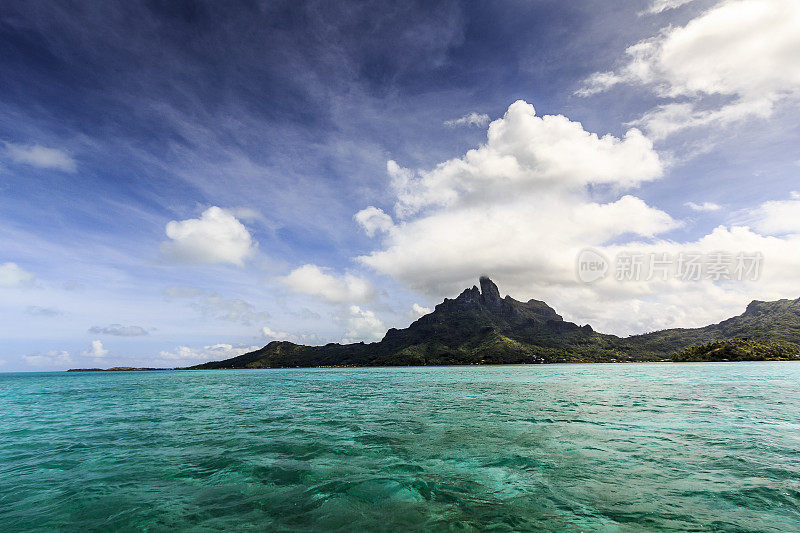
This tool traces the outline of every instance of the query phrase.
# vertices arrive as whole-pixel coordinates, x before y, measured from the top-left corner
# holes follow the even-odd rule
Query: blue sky
[[[0,372],[125,364],[175,366],[232,355],[277,338],[314,343],[380,339],[387,327],[404,327],[444,297],[451,297],[486,273],[513,297],[546,299],[566,317],[611,333],[626,334],[664,327],[700,325],[739,313],[750,299],[798,298],[800,171],[800,8],[791,0],[540,1],[520,2],[6,2],[0,12],[0,310]],[[763,253],[765,260],[760,279],[748,282],[604,281],[590,286],[575,278],[575,256],[587,246],[611,256],[622,251],[677,254],[687,250]]]

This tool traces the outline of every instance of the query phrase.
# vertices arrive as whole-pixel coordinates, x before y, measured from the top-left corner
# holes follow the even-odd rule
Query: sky
[[[742,312],[749,301],[800,297],[800,4],[795,0],[549,0],[466,2],[364,2],[10,1],[0,7],[0,362],[0,371],[44,371],[120,365],[174,367],[239,355],[276,339],[311,344],[380,340],[389,327],[403,327],[489,274],[505,296],[546,301],[567,319],[618,335],[713,323]],[[605,264],[604,277],[587,281],[578,260],[585,251]],[[681,277],[687,257],[703,264],[700,278]],[[664,275],[652,271],[655,257],[667,265]],[[746,258],[752,268],[743,276],[734,268]]]

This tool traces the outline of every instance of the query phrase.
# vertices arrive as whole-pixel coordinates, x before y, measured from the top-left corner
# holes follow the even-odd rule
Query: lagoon
[[[0,531],[89,531],[112,530],[445,531],[783,531],[800,529],[800,362],[666,363],[495,366],[0,374]]]

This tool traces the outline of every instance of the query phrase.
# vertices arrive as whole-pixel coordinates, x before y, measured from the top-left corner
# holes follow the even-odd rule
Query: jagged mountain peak
[[[481,276],[479,279],[482,301],[486,304],[494,304],[500,301],[501,299],[498,287],[488,276]]]
[[[514,322],[527,321],[532,321],[544,322],[549,321],[562,322],[563,318],[551,307],[543,301],[532,299],[527,302],[521,302],[508,295],[502,298],[498,287],[488,276],[481,276],[479,280],[480,288],[476,286],[465,289],[454,299],[446,299],[435,307],[433,314],[440,318],[448,315],[459,310],[471,309],[478,312],[488,313],[504,320],[510,320]]]

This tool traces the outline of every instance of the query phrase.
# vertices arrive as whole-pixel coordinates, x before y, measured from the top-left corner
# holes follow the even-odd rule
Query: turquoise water
[[[800,531],[800,363],[714,363],[704,364],[574,365],[426,368],[308,369],[233,371],[0,374],[0,531],[54,530],[205,531],[225,530],[346,531],[494,530],[623,531]]]

